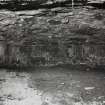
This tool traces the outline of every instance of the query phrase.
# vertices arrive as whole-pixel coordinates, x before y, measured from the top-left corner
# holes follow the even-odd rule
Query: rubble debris
[[[96,87],[86,87],[83,89],[88,90],[92,90]]]

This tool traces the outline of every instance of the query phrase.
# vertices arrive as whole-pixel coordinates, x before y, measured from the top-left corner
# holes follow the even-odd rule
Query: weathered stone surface
[[[64,42],[70,37],[80,37],[80,38],[84,37],[88,37],[89,39],[87,42],[91,41],[99,43],[104,43],[105,24],[104,20],[105,21],[104,17],[105,11],[103,10],[83,8],[77,8],[73,10],[72,9],[68,7],[66,8],[67,7],[63,8],[44,9],[40,9],[37,11],[17,11],[19,12],[1,11],[0,14],[0,35],[6,40],[7,44],[8,44],[20,47],[19,48],[19,52],[22,48],[25,50],[22,52],[17,53],[19,54],[15,54],[19,56],[15,56],[15,61],[22,62],[26,65],[29,62],[31,62],[29,59],[33,58],[32,53],[32,51],[34,47],[39,45],[42,46],[43,44],[43,47],[38,47],[40,48],[38,51],[40,55],[42,50],[43,54],[39,56],[41,56],[45,58],[44,53],[49,53],[49,57],[46,58],[52,60],[51,62],[57,62],[55,61],[57,60],[53,61],[55,59],[60,59],[57,61],[65,61],[68,59],[64,60],[67,56],[66,48],[65,50],[61,50],[65,48],[62,44]],[[42,61],[38,60],[40,57],[36,59],[39,63],[44,61],[42,58]],[[32,62],[36,62],[35,60],[32,60]],[[24,46],[28,45],[27,46],[29,47],[23,47]],[[23,56],[25,56],[21,59],[19,59]],[[26,50],[29,49],[30,49],[30,51]],[[55,43],[57,44],[52,44]],[[27,41],[27,45],[26,43]]]

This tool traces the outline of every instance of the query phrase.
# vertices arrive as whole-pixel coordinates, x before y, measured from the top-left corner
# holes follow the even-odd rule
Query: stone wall
[[[105,46],[102,44],[97,44],[97,45],[90,43],[86,43],[86,42],[79,44],[80,42],[77,41],[77,43],[69,43],[65,45],[64,42],[59,39],[54,42],[55,41],[50,39],[46,40],[41,40],[40,45],[37,40],[36,44],[34,46],[31,42],[30,45],[26,45],[22,44],[23,45],[10,44],[6,44],[1,42],[0,45],[0,63],[5,65],[18,66],[23,66],[21,67],[28,66],[46,66],[62,64],[82,64],[80,63],[95,64],[100,65],[100,64],[104,65],[105,63]]]
[[[3,63],[9,65],[25,66],[50,65],[64,64],[66,63],[75,64],[79,64],[83,62],[85,63],[89,62],[92,63],[94,62],[100,64],[103,62],[104,65],[104,52],[105,36],[104,38],[105,32],[105,11],[101,10],[91,9],[91,10],[84,7],[83,8],[77,7],[79,8],[72,10],[71,8],[61,7],[63,8],[59,7],[58,8],[46,9],[42,9],[30,11],[22,11],[14,12],[2,10],[0,13],[0,36],[2,36],[6,41],[4,43],[3,47],[6,43],[6,48],[3,49],[7,50],[3,53],[1,49],[1,55],[4,55],[5,61],[2,59]]]

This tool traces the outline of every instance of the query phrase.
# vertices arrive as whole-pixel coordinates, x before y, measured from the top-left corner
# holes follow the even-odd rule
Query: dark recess
[[[0,4],[0,9],[5,9],[14,10],[12,11],[17,10],[29,10],[43,8],[49,8],[47,9],[58,7],[68,7],[66,6],[70,7],[72,2],[72,1],[66,0],[68,1],[62,2],[55,2],[51,4],[44,4],[33,2],[26,2],[26,3],[27,4],[23,5],[25,3],[20,2],[15,2],[17,1],[11,2],[7,2],[3,4]],[[87,4],[87,0],[82,0],[81,2],[79,1],[75,1],[77,2],[73,1],[76,2],[74,4],[74,6],[86,5]]]

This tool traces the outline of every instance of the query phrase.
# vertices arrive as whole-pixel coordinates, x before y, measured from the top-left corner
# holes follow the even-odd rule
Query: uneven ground
[[[27,72],[17,72],[14,70],[9,71],[5,69],[1,69],[0,74],[0,105],[104,105],[105,103],[105,74],[104,70],[103,72],[99,70],[97,71],[91,70],[93,71],[82,70],[84,71],[78,69],[74,70],[72,68],[65,66],[67,67],[65,67],[39,68],[31,69]]]

